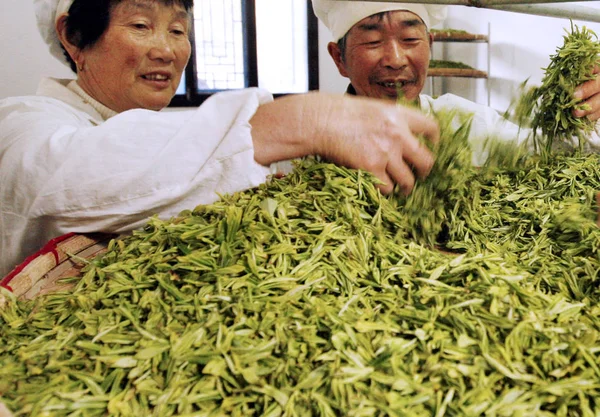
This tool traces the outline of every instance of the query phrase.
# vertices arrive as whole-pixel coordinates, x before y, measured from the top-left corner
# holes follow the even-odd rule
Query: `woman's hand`
[[[586,104],[591,108],[587,110],[576,110],[572,112],[575,117],[583,117],[587,116],[590,120],[594,121],[600,119],[600,77],[596,76],[594,79],[587,81],[576,88],[573,96],[577,99],[582,100],[582,104]],[[592,74],[600,74],[600,66],[596,65]]]
[[[439,128],[436,122],[419,111],[382,100],[317,93],[310,93],[305,95],[288,96],[260,107],[251,121],[256,161],[264,165],[277,161],[310,155],[319,155],[337,164],[371,172],[383,182],[380,186],[382,193],[390,193],[397,183],[407,195],[414,188],[415,176],[426,177],[434,164],[433,154],[416,136],[422,136],[433,142],[439,141]]]

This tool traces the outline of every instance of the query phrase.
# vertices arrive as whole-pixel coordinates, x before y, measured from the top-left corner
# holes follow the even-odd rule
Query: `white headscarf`
[[[312,0],[314,10],[316,15],[325,25],[330,30],[335,41],[340,39],[357,23],[361,20],[369,16],[382,12],[398,10],[405,10],[414,13],[422,19],[428,29],[445,19],[447,12],[446,6],[414,3],[400,3],[388,2],[325,0]]]
[[[34,5],[38,28],[43,39],[48,46],[51,54],[64,64],[69,65],[68,61],[64,55],[55,27],[56,21],[63,15],[67,14],[74,0],[34,0]]]

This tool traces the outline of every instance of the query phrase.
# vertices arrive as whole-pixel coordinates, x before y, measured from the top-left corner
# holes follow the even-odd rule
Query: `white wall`
[[[319,80],[320,90],[330,92],[341,93],[345,92],[348,85],[348,80],[340,75],[332,59],[327,51],[327,45],[331,40],[331,35],[327,28],[319,20]]]
[[[0,21],[0,54],[2,58],[0,65],[0,99],[11,96],[35,94],[40,77],[45,76],[72,77],[72,72],[64,65],[50,55],[37,29],[32,0],[0,0],[1,4]]]
[[[505,110],[516,87],[527,78],[539,83],[543,74],[542,68],[549,63],[549,57],[562,43],[563,29],[570,26],[569,20],[459,6],[449,6],[449,16],[443,27],[467,30],[474,33],[487,33],[489,22],[491,34],[490,52],[491,56],[491,76],[489,82],[491,94],[491,105],[501,111]],[[0,68],[0,99],[9,96],[33,94],[41,76],[72,77],[70,70],[50,56],[37,30],[34,14],[32,0],[1,0],[3,6],[0,15],[0,48],[3,58]],[[326,28],[320,23],[319,32],[320,85],[323,91],[344,93],[348,81],[340,76],[326,50],[330,37]],[[482,69],[487,69],[486,45],[463,45],[453,44],[446,47],[447,58],[459,60]],[[486,81],[481,80],[451,79],[444,86],[446,90],[478,102],[487,103]],[[586,25],[600,35],[600,23],[574,22],[579,25]],[[600,0],[587,2],[569,3],[600,8]]]

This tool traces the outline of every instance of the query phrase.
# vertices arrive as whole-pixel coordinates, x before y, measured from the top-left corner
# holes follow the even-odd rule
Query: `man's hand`
[[[572,112],[575,117],[587,117],[593,121],[600,119],[600,76],[597,75],[600,73],[600,66],[596,65],[593,72],[596,76],[595,78],[584,83],[577,87],[574,93],[574,97],[582,101],[581,104],[585,104],[591,107],[587,110],[576,110]]]

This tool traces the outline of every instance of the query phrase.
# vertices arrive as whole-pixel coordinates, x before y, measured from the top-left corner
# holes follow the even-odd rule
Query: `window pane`
[[[176,95],[185,95],[186,93],[186,77],[185,70],[181,78],[180,83],[176,91]]]
[[[304,92],[308,91],[307,14],[307,0],[256,0],[257,51],[259,86],[273,93],[285,93]]]
[[[224,89],[234,89],[246,87],[245,82],[245,73],[243,43],[243,34],[241,4],[241,0],[203,0],[195,3],[194,12],[197,76],[199,90]]]

